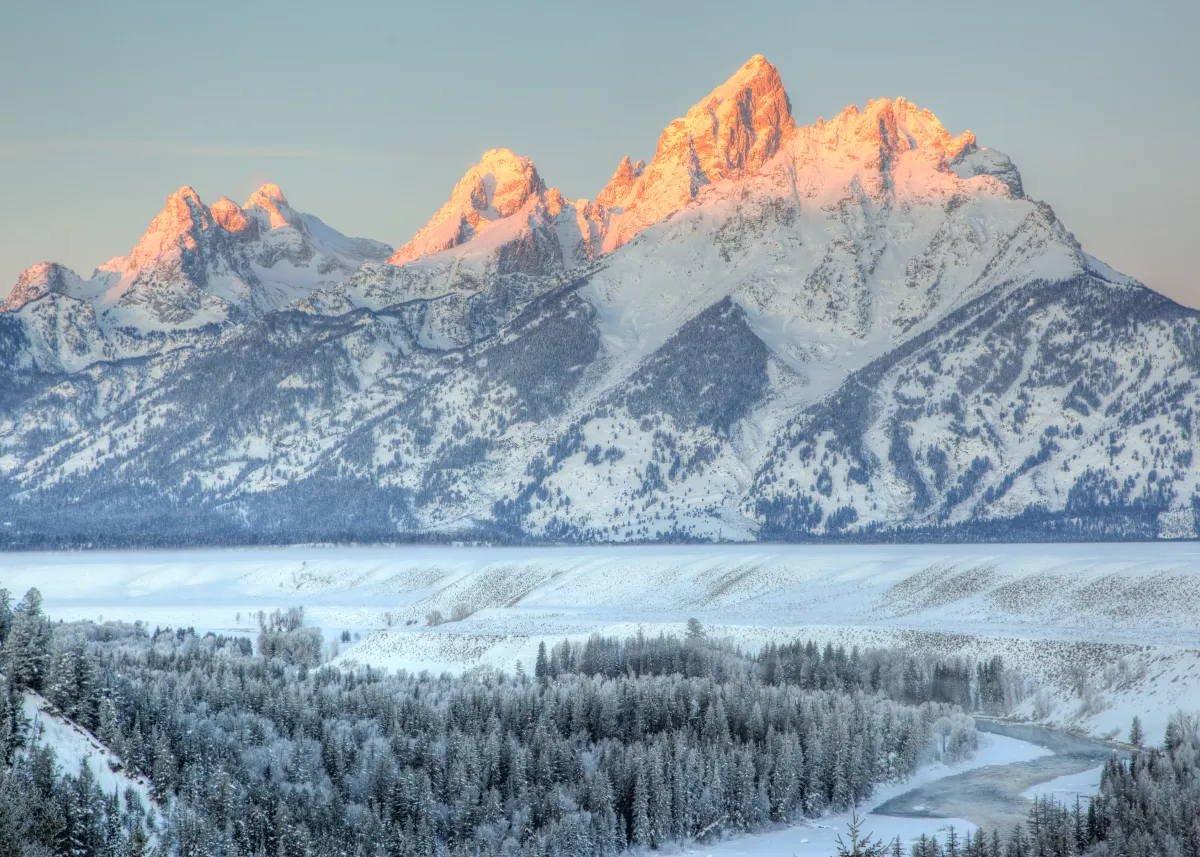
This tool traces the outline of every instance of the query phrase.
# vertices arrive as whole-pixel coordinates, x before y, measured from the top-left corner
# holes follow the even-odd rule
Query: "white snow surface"
[[[1125,734],[1133,715],[1140,715],[1149,741],[1158,741],[1175,709],[1200,710],[1200,586],[1200,546],[1190,543],[1114,544],[893,546],[754,546],[529,548],[364,548],[302,547],[271,549],[21,554],[3,555],[0,585],[19,595],[32,585],[41,589],[53,618],[121,619],[155,625],[254,634],[257,611],[300,605],[331,640],[345,630],[361,636],[338,657],[393,669],[462,671],[481,666],[532,666],[538,643],[592,634],[681,633],[688,617],[697,617],[714,636],[729,637],[749,648],[800,637],[859,647],[896,646],[943,655],[1000,656],[1030,677],[1030,689],[1019,715],[1107,737]],[[457,608],[469,617],[430,628],[426,617],[434,610],[449,618]]]
[[[41,695],[27,691],[22,700],[22,712],[30,725],[29,734],[34,744],[51,747],[54,751],[61,774],[77,775],[81,765],[85,760],[101,789],[108,794],[117,793],[122,799],[127,789],[134,789],[148,809],[156,806],[149,790],[149,782],[143,777],[130,775],[121,763],[119,758],[90,732],[54,711],[52,705]]]

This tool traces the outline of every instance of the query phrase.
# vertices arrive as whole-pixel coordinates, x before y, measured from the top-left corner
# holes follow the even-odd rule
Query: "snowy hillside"
[[[1198,317],[1086,254],[1047,204],[1027,198],[1017,166],[967,131],[952,135],[932,113],[902,98],[874,100],[809,125],[797,125],[777,70],[756,56],[664,130],[648,163],[626,157],[594,200],[568,199],[544,181],[529,157],[493,149],[452,188],[448,201],[401,249],[339,235],[265,185],[242,207],[223,199],[206,208],[186,187],[173,196],[131,255],[107,263],[88,281],[52,264],[29,269],[0,316],[0,542],[12,546],[456,539],[603,542],[673,540],[1194,538],[1194,468]]]
[[[22,703],[22,715],[28,723],[30,745],[47,746],[54,750],[60,770],[65,773],[78,773],[81,764],[87,764],[103,792],[123,796],[130,789],[137,793],[146,807],[156,807],[156,802],[151,794],[150,785],[144,777],[130,774],[119,757],[86,730],[56,712],[47,700],[39,694],[27,690]]]

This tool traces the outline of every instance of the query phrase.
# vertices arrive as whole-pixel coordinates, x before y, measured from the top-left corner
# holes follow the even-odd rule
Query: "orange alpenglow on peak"
[[[251,228],[252,224],[241,207],[228,197],[222,197],[210,206],[210,212],[215,222],[231,233],[241,233]]]
[[[634,161],[626,154],[592,204],[578,199],[580,218],[590,236],[589,253],[607,253],[625,244],[638,233],[690,204],[711,184],[756,175],[785,150],[798,163],[814,160],[819,146],[847,165],[880,171],[889,164],[891,154],[915,149],[942,169],[961,154],[974,152],[975,138],[969,131],[952,138],[933,113],[900,98],[873,99],[863,109],[851,104],[831,120],[800,128],[795,124],[789,98],[777,68],[761,55],[755,55],[720,85],[663,130],[651,162]],[[488,151],[456,184],[448,200],[409,242],[388,258],[391,265],[400,265],[462,245],[496,222],[520,213],[537,200],[554,217],[570,202],[544,184],[532,161],[505,148]],[[876,176],[888,188],[890,180]]]
[[[520,211],[530,200],[544,194],[547,189],[531,160],[506,149],[494,149],[485,153],[479,163],[469,169],[455,186],[448,201],[409,242],[399,249],[387,262],[393,265],[402,265],[419,257],[443,251],[468,241],[490,222],[507,217]]]
[[[131,252],[129,257],[119,257],[100,266],[100,270],[131,270],[151,263],[168,250],[175,247],[190,248],[197,246],[197,237],[205,230],[212,226],[213,221],[208,208],[203,204],[195,190],[189,186],[184,186],[168,197],[162,211],[153,218],[145,233]]]
[[[247,207],[259,200],[265,200],[275,204],[287,206],[289,203],[278,185],[271,183],[265,183],[258,188],[251,196],[247,203]]]
[[[773,157],[796,128],[790,102],[777,69],[761,55],[756,55],[679,119],[670,123],[660,137],[654,158],[623,196],[613,198],[610,204],[623,208],[620,218],[605,240],[605,250],[615,249],[646,226],[685,206],[705,184],[755,171]]]
[[[143,237],[143,241],[153,235],[161,236],[166,241],[191,232],[195,228],[204,229],[210,227],[211,219],[208,208],[200,201],[199,194],[186,184],[167,197],[167,203],[151,222]]]
[[[271,229],[294,225],[287,215],[294,213],[278,185],[267,183],[259,187],[248,199],[242,210],[257,208],[267,213]]]
[[[775,154],[784,140],[796,127],[791,112],[791,104],[777,69],[761,55],[755,55],[729,79],[688,112],[682,120],[695,147],[697,159],[709,182],[761,166]]]
[[[595,199],[595,204],[608,208],[616,206],[630,191],[635,180],[641,176],[645,169],[645,160],[638,160],[635,165],[627,154],[622,160],[608,183]]]
[[[168,196],[166,201],[167,207],[178,204],[190,202],[196,204],[202,204],[196,191],[190,186],[184,185]]]
[[[183,186],[167,197],[164,209],[152,221],[151,228],[158,224],[160,228],[173,224],[190,224],[198,218],[202,219],[207,213],[207,209],[194,189],[189,186]]]
[[[919,108],[902,96],[894,99],[884,98],[872,99],[861,109],[856,105],[850,105],[828,122],[819,121],[803,131],[824,141],[827,148],[836,149],[861,145],[869,153],[877,153],[881,146],[897,152],[918,149],[938,150],[949,160],[976,143],[975,135],[968,130],[953,138],[931,110]]]

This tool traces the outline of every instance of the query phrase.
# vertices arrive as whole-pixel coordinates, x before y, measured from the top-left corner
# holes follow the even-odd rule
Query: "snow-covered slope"
[[[443,538],[606,540],[880,537],[899,531],[927,538],[1191,536],[1195,533],[1192,418],[1198,318],[1085,254],[1048,205],[1028,198],[1013,162],[902,98],[878,99],[807,126],[796,125],[778,72],[756,56],[664,131],[649,164],[624,159],[594,202],[566,199],[546,184],[529,158],[494,149],[464,176],[426,226],[395,254],[330,233],[267,185],[242,208],[224,200],[208,208],[181,190],[133,253],[85,281],[51,266],[23,281],[23,305],[0,314],[0,354],[11,354],[13,367],[0,386],[0,475],[8,481],[1,510],[13,542],[148,538],[176,541]],[[144,366],[96,362],[97,355],[145,353],[123,341],[126,314],[157,344]]]
[[[1192,537],[1196,533],[1193,411],[1197,403],[1194,380],[1199,367],[1195,345],[1200,329],[1194,314],[1135,285],[1113,284],[1089,273],[1060,282],[1035,281],[985,295],[930,330],[850,376],[834,394],[802,411],[777,438],[747,493],[747,506],[771,534],[784,537],[872,525],[913,528],[958,525],[966,534],[1003,520],[1014,537],[1057,531],[1067,538],[1081,531],[1107,535]]]
[[[103,744],[90,732],[56,711],[46,699],[36,692],[26,691],[22,698],[22,714],[29,726],[28,740],[33,744],[53,748],[61,773],[78,774],[81,764],[87,764],[100,787],[107,794],[117,794],[122,797],[131,789],[140,796],[144,807],[157,808],[157,803],[151,795],[150,784],[144,777],[131,774],[117,754]]]

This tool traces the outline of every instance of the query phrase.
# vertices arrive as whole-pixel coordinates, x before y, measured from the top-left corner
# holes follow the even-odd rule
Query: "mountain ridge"
[[[953,136],[932,113],[902,98],[875,99],[810,125],[797,125],[778,71],[759,55],[664,129],[649,164],[625,157],[595,199],[568,199],[544,180],[531,159],[502,148],[485,153],[418,233],[398,249],[343,236],[293,209],[277,186],[264,185],[242,207],[224,198],[206,207],[189,187],[179,189],[130,255],[113,260],[94,284],[49,263],[22,277],[20,304],[0,313],[0,353],[13,356],[0,396],[0,541],[162,538],[173,542],[488,538],[522,541],[601,541],[928,538],[1161,538],[1197,535],[1200,499],[1191,424],[1200,318],[1087,255],[1049,206],[1027,197],[1017,166],[966,131]],[[138,307],[165,293],[153,331],[113,323],[113,305],[88,294],[118,288]]]

